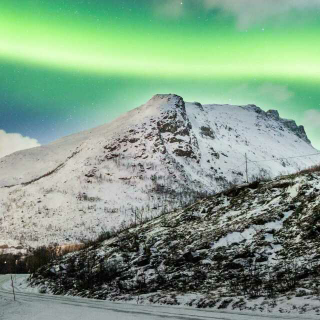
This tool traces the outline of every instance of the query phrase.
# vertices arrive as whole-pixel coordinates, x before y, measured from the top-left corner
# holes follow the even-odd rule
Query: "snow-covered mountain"
[[[313,158],[307,157],[291,158],[318,152],[310,144],[302,126],[298,127],[294,121],[281,119],[276,111],[265,112],[254,105],[241,106],[223,105],[202,105],[198,103],[185,103],[181,97],[169,94],[155,96],[145,104],[127,113],[110,123],[88,131],[66,137],[48,145],[15,153],[0,159],[0,246],[32,245],[45,244],[53,242],[64,243],[77,241],[105,230],[147,215],[154,216],[192,202],[200,196],[224,190],[229,183],[244,182],[245,153],[249,160],[248,167],[249,177],[265,174],[275,176],[284,173],[290,173],[314,164]]]

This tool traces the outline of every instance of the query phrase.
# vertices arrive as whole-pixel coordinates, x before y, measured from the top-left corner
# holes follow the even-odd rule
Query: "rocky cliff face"
[[[298,126],[294,120],[282,119],[279,114],[277,110],[270,110],[265,113],[269,116],[273,117],[276,120],[282,123],[295,134],[300,138],[306,142],[310,144],[311,144],[311,142],[308,138],[303,125]]]
[[[284,173],[290,173],[313,164],[313,160],[307,157],[291,158],[317,152],[292,122],[281,119],[273,112],[266,113],[256,106],[206,105],[185,102],[181,97],[172,94],[155,96],[144,105],[103,126],[61,139],[49,145],[16,153],[0,159],[0,245],[16,246],[21,245],[35,245],[55,242],[62,243],[77,242],[84,238],[92,237],[104,230],[134,221],[141,217],[154,216],[191,203],[202,196],[223,190],[231,183],[240,183],[244,181],[245,157],[246,152],[250,160],[263,162],[249,162],[249,179],[260,174],[274,176]]]

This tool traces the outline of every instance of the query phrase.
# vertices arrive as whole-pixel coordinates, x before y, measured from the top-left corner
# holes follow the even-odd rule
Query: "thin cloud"
[[[162,0],[156,2],[155,7],[156,14],[168,18],[176,19],[184,15],[186,12],[185,8],[183,4],[182,0]]]
[[[236,102],[238,98],[239,99],[248,103],[256,103],[268,101],[271,103],[275,103],[277,104],[286,102],[290,100],[294,96],[294,92],[290,90],[287,86],[275,84],[270,82],[266,82],[257,86],[253,86],[247,83],[244,83],[238,86],[232,88],[226,93],[230,99],[232,97]]]
[[[294,96],[294,92],[290,91],[287,86],[284,86],[270,83],[266,83],[257,88],[257,96],[268,97],[272,97],[272,99],[276,102],[285,102],[289,100]]]
[[[204,7],[208,10],[215,9],[221,9],[235,16],[237,20],[238,27],[242,28],[246,28],[256,23],[261,22],[267,19],[281,17],[286,14],[295,10],[305,10],[320,9],[320,1],[318,0],[244,0],[203,0]]]
[[[30,137],[25,137],[20,134],[16,133],[7,133],[3,130],[0,130],[0,158],[15,152],[18,151],[35,147],[40,146],[40,145],[36,139],[28,138]]]
[[[320,1],[316,0],[309,0],[305,1],[301,0],[203,0],[204,7],[208,10],[215,9],[221,9],[228,13],[230,13],[235,16],[237,20],[237,24],[240,28],[244,28],[267,19],[272,18],[280,17],[295,10],[307,10],[320,8]]]
[[[320,0],[183,0],[164,0],[162,1],[156,1],[156,12],[172,18],[176,17],[180,17],[193,8],[197,7],[201,10],[220,10],[225,13],[230,14],[236,18],[237,26],[240,29],[245,29],[257,23],[260,23],[266,20],[271,19],[282,18],[287,14],[294,11],[313,10],[320,9]],[[192,2],[193,6],[189,6],[186,4],[191,4]]]
[[[304,117],[303,121],[306,125],[312,129],[320,129],[320,111],[315,109],[309,109],[304,113]]]

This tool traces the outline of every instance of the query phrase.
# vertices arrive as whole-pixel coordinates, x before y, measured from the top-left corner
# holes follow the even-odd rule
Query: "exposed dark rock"
[[[213,128],[203,126],[199,129],[201,130],[201,135],[204,136],[214,139],[215,137],[214,133],[212,129]]]

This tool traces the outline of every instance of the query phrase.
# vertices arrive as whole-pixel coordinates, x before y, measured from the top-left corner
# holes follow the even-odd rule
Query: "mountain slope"
[[[257,182],[228,190],[183,209],[164,215],[144,224],[124,231],[113,237],[79,252],[70,254],[40,269],[31,279],[32,285],[42,285],[57,294],[65,294],[78,295],[103,299],[135,299],[139,294],[151,302],[164,302],[178,304],[175,296],[187,295],[184,300],[199,307],[231,304],[240,309],[245,307],[243,296],[254,298],[263,296],[271,300],[263,302],[260,298],[259,310],[264,310],[274,304],[273,308],[285,297],[307,295],[309,300],[305,302],[305,309],[295,310],[302,313],[311,308],[311,301],[315,306],[313,311],[319,311],[320,255],[320,167],[313,172],[288,176],[267,182]],[[224,303],[222,297],[229,297]]]
[[[156,95],[144,105],[129,112],[111,123],[92,130],[69,136],[47,146],[19,152],[0,159],[0,245],[35,245],[54,242],[65,243],[77,241],[123,223],[127,223],[143,215],[153,216],[190,203],[200,196],[220,191],[226,188],[230,182],[244,182],[244,156],[247,152],[250,161],[291,158],[249,164],[249,177],[263,173],[273,176],[283,173],[290,173],[313,164],[312,157],[289,158],[317,152],[311,145],[302,127],[298,127],[293,121],[281,119],[276,111],[265,112],[256,106],[204,105],[197,103],[185,103],[181,97],[174,95]]]

